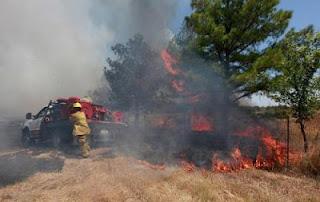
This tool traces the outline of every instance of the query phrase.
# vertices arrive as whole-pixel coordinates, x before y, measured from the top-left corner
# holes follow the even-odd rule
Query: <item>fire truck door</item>
[[[45,116],[47,112],[47,108],[43,108],[37,115],[36,114],[33,120],[30,124],[30,129],[32,133],[39,133],[40,131],[41,125]]]

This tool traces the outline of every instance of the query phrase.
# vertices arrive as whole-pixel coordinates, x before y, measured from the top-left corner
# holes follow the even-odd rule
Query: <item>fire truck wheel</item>
[[[32,140],[31,135],[29,129],[24,129],[22,133],[21,142],[23,147],[27,148],[33,145],[34,141]]]

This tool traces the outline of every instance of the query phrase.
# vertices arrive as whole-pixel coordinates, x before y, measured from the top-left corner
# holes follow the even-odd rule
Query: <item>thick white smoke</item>
[[[109,55],[110,46],[117,42],[123,42],[136,33],[142,33],[151,44],[157,46],[164,41],[169,32],[167,27],[175,13],[177,0],[56,0],[30,0],[26,1],[14,0],[2,0],[0,10],[0,94],[1,98],[0,111],[0,116],[8,116],[21,115],[28,111],[35,111],[50,100],[58,96],[85,95],[90,89],[94,89],[101,77],[103,67],[105,63],[104,59]]]

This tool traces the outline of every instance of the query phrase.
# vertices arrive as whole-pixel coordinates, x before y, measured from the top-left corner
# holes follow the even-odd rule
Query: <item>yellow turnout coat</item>
[[[70,119],[73,123],[73,135],[76,136],[89,135],[91,131],[88,125],[86,117],[84,112],[79,112],[81,111],[74,113],[70,115]]]

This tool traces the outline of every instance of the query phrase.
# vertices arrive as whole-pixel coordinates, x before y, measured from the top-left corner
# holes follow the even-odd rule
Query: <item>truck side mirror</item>
[[[32,113],[27,113],[26,116],[27,121],[28,120],[32,119]]]

